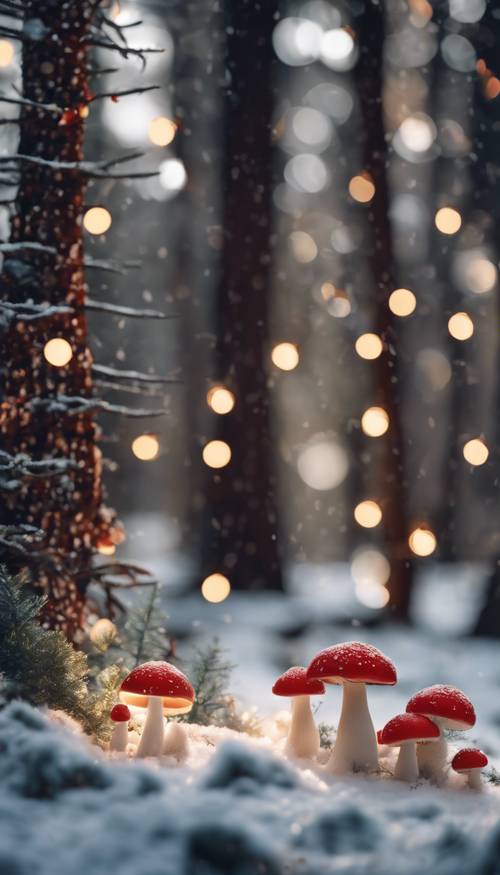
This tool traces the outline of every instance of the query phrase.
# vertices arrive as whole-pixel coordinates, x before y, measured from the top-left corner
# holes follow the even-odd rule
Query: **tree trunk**
[[[389,417],[390,425],[384,440],[384,460],[381,475],[385,546],[385,552],[391,568],[390,578],[387,585],[390,593],[389,609],[393,617],[402,621],[408,621],[413,577],[407,542],[409,527],[407,511],[407,489],[405,483],[404,437],[402,432],[398,352],[390,351],[397,348],[397,323],[387,305],[388,298],[394,287],[394,263],[389,213],[390,201],[387,174],[388,157],[383,116],[383,52],[385,32],[383,7],[370,0],[355,23],[356,35],[360,53],[355,70],[355,78],[364,128],[363,153],[363,168],[370,175],[375,187],[375,194],[368,208],[368,218],[373,233],[369,260],[374,285],[375,331],[384,341],[384,352],[374,363],[377,376],[377,397],[375,402],[385,409]]]
[[[223,243],[220,280],[216,296],[214,318],[217,326],[215,380],[233,390],[236,402],[231,413],[215,416],[215,438],[228,442],[232,453],[231,463],[219,470],[207,469],[206,535],[203,547],[203,574],[219,571],[227,575],[234,588],[257,588],[280,589],[282,585],[278,513],[276,503],[267,365],[269,354],[268,322],[272,252],[272,223],[273,157],[271,126],[272,121],[274,60],[271,39],[277,8],[275,1],[242,0],[237,4],[226,3],[227,67],[228,82],[222,123],[225,136],[223,170]]]
[[[33,242],[55,250],[42,252],[25,247],[5,258],[0,289],[1,301],[71,307],[71,312],[32,321],[12,319],[2,332],[3,399],[0,414],[2,448],[12,454],[25,453],[33,459],[69,459],[75,464],[59,479],[29,479],[14,493],[1,501],[0,524],[29,524],[42,529],[46,536],[43,550],[30,558],[5,556],[1,560],[12,566],[28,564],[34,587],[48,596],[47,622],[73,636],[81,625],[91,554],[99,538],[108,537],[112,515],[101,505],[101,454],[96,445],[96,425],[91,411],[70,414],[61,397],[90,399],[92,392],[91,363],[84,309],[85,288],[83,267],[82,220],[85,180],[80,172],[18,161],[19,185],[13,209],[11,243]],[[21,106],[19,154],[69,163],[83,158],[83,110],[88,99],[86,38],[96,4],[82,0],[76,4],[34,0],[26,3],[23,48],[23,99],[59,107],[60,113],[28,105]],[[62,337],[71,345],[73,357],[65,367],[53,367],[44,359],[44,344],[53,337]],[[50,406],[57,398],[64,403]]]

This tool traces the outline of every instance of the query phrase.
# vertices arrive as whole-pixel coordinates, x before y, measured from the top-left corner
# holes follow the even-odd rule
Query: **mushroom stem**
[[[473,769],[468,772],[468,784],[469,788],[478,791],[482,791],[483,787],[480,769]]]
[[[125,752],[128,742],[128,721],[124,721],[115,723],[110,740],[110,751]]]
[[[301,758],[313,758],[318,755],[320,744],[319,732],[314,720],[310,704],[310,696],[295,696],[291,701],[291,711],[292,715],[290,727],[285,748],[285,752],[290,755]]]
[[[394,774],[394,777],[398,780],[414,783],[417,781],[419,772],[418,767],[416,749],[416,742],[409,741],[401,744],[398,758]]]
[[[441,783],[445,778],[444,772],[447,760],[448,748],[446,740],[443,736],[441,726],[440,729],[440,736],[438,740],[430,742],[422,742],[418,744],[417,753],[417,758],[420,776],[434,780],[437,783]],[[439,726],[438,722],[434,717],[434,722]]]
[[[163,754],[169,756],[173,756],[179,759],[186,759],[189,753],[187,731],[181,723],[173,722],[168,726],[165,736],[163,748]]]
[[[140,758],[144,757],[161,755],[163,746],[164,727],[163,708],[162,696],[149,696],[147,714],[146,720],[144,724],[139,744],[136,753],[136,757]]]
[[[352,771],[370,771],[378,769],[378,751],[376,735],[368,707],[365,684],[343,681],[343,697],[341,714],[338,726],[336,742],[331,756],[327,765],[329,771],[340,774]]]

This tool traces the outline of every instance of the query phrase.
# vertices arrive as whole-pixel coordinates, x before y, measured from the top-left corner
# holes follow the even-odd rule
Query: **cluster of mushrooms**
[[[147,713],[135,755],[139,758],[165,755],[184,760],[188,753],[188,741],[184,726],[177,722],[171,722],[165,732],[164,718],[185,714],[191,710],[195,699],[194,689],[184,674],[170,663],[163,661],[149,661],[133,669],[124,679],[119,690],[119,703],[114,706],[110,714],[110,719],[114,725],[110,742],[110,751],[125,752],[129,741],[129,723],[133,715]]]
[[[443,732],[447,730],[464,731],[474,726],[476,717],[473,705],[459,689],[446,685],[433,685],[418,692],[407,702],[406,713],[395,716],[376,734],[368,708],[366,685],[394,685],[397,681],[396,669],[391,661],[375,647],[360,642],[348,642],[326,648],[315,656],[308,668],[295,666],[287,670],[274,684],[273,694],[292,698],[292,716],[285,750],[288,755],[301,758],[317,758],[320,746],[319,732],[310,707],[310,696],[325,694],[325,684],[342,684],[343,700],[336,741],[326,767],[332,773],[343,774],[355,771],[373,772],[379,768],[379,746],[399,747],[399,753],[394,775],[395,779],[415,783],[420,775],[442,785],[446,777],[448,751]],[[486,755],[478,749],[467,748],[459,751],[451,760],[451,768],[461,774],[465,774],[472,789],[481,789],[481,769],[489,763]]]

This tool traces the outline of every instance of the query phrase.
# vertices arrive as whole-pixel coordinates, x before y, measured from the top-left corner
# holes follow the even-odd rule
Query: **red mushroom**
[[[127,705],[123,704],[116,704],[110,712],[110,718],[114,725],[110,741],[110,750],[121,752],[125,752],[128,741],[128,724],[131,714]]]
[[[467,748],[459,751],[454,757],[451,764],[453,770],[460,774],[466,774],[468,779],[468,785],[471,789],[478,790],[482,790],[481,773],[481,769],[485,767],[488,763],[488,758],[481,750],[473,748]]]
[[[367,704],[366,685],[394,685],[397,681],[396,670],[392,662],[373,646],[357,642],[349,642],[327,648],[319,653],[312,661],[307,671],[307,677],[311,679],[321,679],[326,683],[343,685],[343,696],[342,709],[338,727],[336,742],[328,764],[329,769],[337,773],[361,770],[368,771],[378,769],[378,756],[377,739]]]
[[[418,768],[416,748],[416,743],[424,741],[429,742],[438,740],[440,736],[439,727],[425,716],[416,714],[405,713],[396,716],[389,721],[381,732],[381,743],[390,746],[399,747],[399,753],[394,775],[395,779],[415,783],[418,778]]]
[[[408,713],[422,714],[437,724],[440,730],[440,737],[438,742],[431,745],[424,743],[419,745],[417,753],[418,762],[421,775],[432,778],[439,783],[443,781],[445,776],[444,770],[447,757],[447,744],[443,734],[443,730],[465,730],[474,726],[476,719],[474,707],[465,694],[455,687],[447,685],[434,685],[418,692],[410,699],[406,707]]]
[[[122,683],[119,694],[121,701],[139,710],[148,711],[136,756],[141,757],[160,755],[163,751],[164,731],[164,716],[186,713],[191,710],[195,696],[193,688],[183,673],[169,663],[161,661],[152,661],[143,664],[132,670]]]
[[[316,757],[319,751],[320,743],[319,732],[314,720],[310,705],[310,695],[321,695],[325,693],[325,686],[320,680],[308,680],[305,667],[294,666],[281,675],[275,683],[272,690],[275,695],[288,697],[292,699],[292,717],[285,750],[293,756],[307,758]]]

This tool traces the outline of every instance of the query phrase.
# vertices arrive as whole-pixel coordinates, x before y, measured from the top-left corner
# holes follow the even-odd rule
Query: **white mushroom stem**
[[[472,769],[467,772],[468,784],[469,788],[474,790],[481,791],[483,787],[480,769]]]
[[[147,714],[146,720],[143,727],[140,741],[136,753],[136,757],[141,758],[151,756],[158,756],[162,754],[164,732],[163,701],[161,696],[149,696]]]
[[[401,744],[398,758],[394,774],[394,777],[398,780],[414,783],[418,780],[419,773],[417,760],[416,745],[415,741],[408,741]]]
[[[123,721],[119,722],[115,722],[110,741],[110,751],[125,752],[128,742],[128,721]]]
[[[341,714],[338,726],[336,742],[327,766],[328,770],[338,774],[354,771],[370,771],[378,769],[378,750],[376,734],[368,708],[365,684],[359,683],[343,682],[343,697]]]
[[[417,759],[419,768],[419,772],[422,777],[431,779],[440,784],[445,779],[445,769],[447,762],[448,748],[447,743],[443,736],[441,726],[440,729],[440,737],[436,741],[419,743],[417,749]]]
[[[291,703],[291,711],[292,715],[290,727],[285,748],[286,753],[293,756],[301,758],[314,758],[319,754],[320,742],[319,731],[315,723],[311,709],[309,696],[304,695],[292,698]]]
[[[179,759],[183,759],[187,758],[189,752],[187,731],[181,723],[176,722],[172,722],[166,730],[163,748],[163,754],[169,756],[173,756]]]

